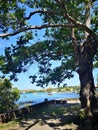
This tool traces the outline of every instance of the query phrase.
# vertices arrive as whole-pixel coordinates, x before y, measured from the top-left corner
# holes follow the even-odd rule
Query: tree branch
[[[57,14],[57,13],[53,11],[41,10],[37,10],[33,12],[30,12],[29,16],[24,18],[24,20],[28,20],[34,15],[38,13],[40,13],[51,14],[52,15]]]
[[[41,29],[51,27],[67,27],[72,28],[73,27],[77,27],[89,33],[89,34],[93,33],[92,34],[94,33],[86,26],[80,22],[75,20],[74,18],[70,16],[67,10],[65,3],[62,3],[65,1],[61,0],[54,0],[63,8],[64,12],[64,17],[70,22],[68,23],[73,23],[71,24],[46,24],[39,26],[35,26],[23,27],[20,29],[13,32],[3,33],[5,34],[0,34],[0,38],[1,37],[13,36],[22,32],[24,32],[30,30],[37,29]],[[57,15],[57,13],[53,11],[41,10],[37,10],[35,11],[30,13],[28,17],[24,17],[24,21],[27,20],[28,20],[34,15],[38,13],[42,13],[54,15]]]
[[[15,35],[29,30],[37,29],[41,30],[40,29],[52,27],[66,27],[71,28],[76,27],[72,24],[43,24],[45,25],[37,26],[33,26],[25,27],[13,32],[9,33],[0,34],[0,37],[4,37],[2,38],[9,36],[14,36]]]
[[[74,28],[72,28],[71,31],[72,40],[75,47],[76,47],[78,43],[77,42],[77,38],[76,40]],[[75,51],[76,51],[76,50],[75,49]]]
[[[83,30],[89,33],[89,34],[93,33],[89,27],[76,20],[72,17],[70,16],[67,10],[67,8],[64,2],[66,1],[60,0],[55,0],[58,4],[62,4],[61,5],[64,10],[64,16],[68,21],[72,23],[77,27],[78,27]],[[50,14],[52,15],[57,14],[57,13],[53,11],[41,10],[36,10],[38,11],[31,12],[29,16],[24,19],[27,20],[31,18],[31,16],[37,13],[41,13]]]
[[[75,31],[73,27],[71,30],[71,33],[73,45],[75,56],[76,63],[78,66],[78,51],[77,47],[79,47],[77,40],[75,36]]]
[[[61,7],[64,11],[64,16],[66,19],[77,27],[78,27],[83,30],[89,33],[90,34],[94,34],[94,32],[92,32],[92,30],[82,23],[76,20],[71,16],[69,14],[67,10],[66,4],[65,1],[56,0],[54,1],[58,2]]]
[[[89,2],[84,4],[86,4],[85,11],[85,27],[86,25],[89,29],[90,27],[91,22],[90,11],[91,5],[91,1],[87,1]],[[85,40],[87,38],[89,34],[86,32],[85,33]]]

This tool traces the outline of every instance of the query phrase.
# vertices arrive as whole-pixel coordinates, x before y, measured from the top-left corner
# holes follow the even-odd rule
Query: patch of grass
[[[75,115],[77,115],[79,111],[80,107],[80,105],[72,105],[67,108],[67,112],[69,112]]]
[[[19,122],[15,121],[10,121],[10,122],[2,124],[0,124],[0,130],[8,130],[10,127],[13,128],[19,125]]]
[[[58,107],[54,105],[50,105],[46,106],[38,108],[29,114],[28,113],[24,115],[24,117],[23,118],[27,120],[27,119],[38,118],[36,119],[40,118],[44,118],[44,116],[52,117],[56,117],[60,116],[64,114],[65,111],[66,113],[66,108],[59,106],[61,107]]]
[[[50,105],[49,107],[48,105],[48,109],[46,109],[45,113],[50,115],[51,116],[59,116],[63,115],[66,111],[66,108],[62,107],[58,107]]]

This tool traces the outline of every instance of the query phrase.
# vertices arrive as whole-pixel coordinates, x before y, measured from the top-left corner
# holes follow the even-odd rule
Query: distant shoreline
[[[30,93],[43,92],[79,92],[80,87],[78,86],[66,86],[62,87],[58,87],[60,88],[56,87],[57,88],[53,87],[47,87],[44,89],[37,90],[33,89],[28,89],[20,90],[20,93]]]
[[[80,102],[79,98],[61,98],[59,99],[54,99],[50,100],[46,99],[42,102],[36,103],[32,102],[34,101],[29,101],[21,102],[17,105],[19,105],[19,110],[21,108],[30,106],[35,105],[42,103],[48,102],[48,103],[50,102],[54,102],[54,104],[67,104],[65,103],[72,104],[76,103],[74,104],[79,103],[80,103]]]

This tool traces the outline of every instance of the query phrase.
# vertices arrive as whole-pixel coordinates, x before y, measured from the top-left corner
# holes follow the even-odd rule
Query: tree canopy
[[[5,56],[0,56],[0,69],[3,73],[3,77],[9,73],[10,75],[10,79],[17,81],[17,73],[26,72],[29,66],[37,62],[38,62],[39,72],[39,76],[37,79],[37,75],[30,75],[31,80],[32,78],[32,83],[36,82],[38,85],[42,86],[46,85],[50,82],[53,84],[57,84],[64,83],[65,79],[73,77],[73,71],[77,71],[79,66],[77,61],[77,57],[80,53],[75,48],[82,48],[85,44],[86,35],[91,34],[97,39],[98,27],[98,16],[97,18],[98,12],[98,1],[96,0],[59,0],[14,0],[16,1],[10,0],[5,1],[0,3],[0,38],[8,38],[17,34],[20,34],[18,39],[14,45],[13,44],[5,49]],[[34,43],[28,45],[29,41],[35,38],[37,34],[36,30],[45,29],[45,33],[43,35],[44,39]],[[42,25],[33,25],[32,19],[36,14],[39,15],[42,20]],[[95,49],[93,61],[96,67],[98,67],[98,55],[97,51],[98,45],[96,42]],[[60,65],[53,68],[52,63],[54,61],[60,62]]]

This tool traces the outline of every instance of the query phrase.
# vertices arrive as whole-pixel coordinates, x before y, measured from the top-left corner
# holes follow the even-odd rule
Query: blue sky
[[[30,79],[27,77],[31,74],[35,72],[34,71],[36,72],[37,69],[35,65],[32,67],[34,67],[33,70],[31,69],[27,72],[19,74],[18,76],[19,80],[17,82],[11,81],[14,87],[19,87],[17,88],[22,90],[25,89],[38,89],[36,90],[42,89],[40,87],[36,87],[36,84],[32,84]],[[76,84],[76,86],[80,84],[79,77],[77,73],[74,73],[74,77],[70,79],[67,79],[65,80],[67,84],[67,86],[75,86]],[[94,69],[94,71],[93,71],[95,83],[96,83],[96,81],[98,73],[98,69]],[[54,85],[50,85],[47,87],[51,87]]]
[[[12,83],[14,86],[19,88],[20,89],[40,89],[40,87],[36,87],[36,85],[29,82],[31,82],[31,81],[28,77],[31,72],[25,72],[27,73],[20,74],[18,75],[19,79],[17,82],[13,82],[12,80]],[[79,77],[77,73],[74,73],[75,77],[74,75],[74,78],[68,79],[65,80],[67,84],[67,86],[75,86],[76,84],[76,86],[80,84]],[[96,69],[92,72],[94,73],[94,78],[96,84],[96,80],[98,73],[98,69]],[[49,85],[49,87],[52,87],[52,85]],[[35,65],[35,69],[36,71],[36,67]]]
[[[14,87],[19,87],[17,88],[22,90],[25,89],[40,89],[40,87],[36,87],[36,85],[31,83],[31,80],[28,78],[30,74],[34,73],[38,74],[37,69],[37,64],[32,65],[31,67],[27,72],[19,74],[18,76],[19,80],[17,82],[11,81]],[[67,79],[65,80],[68,86],[72,86],[79,85],[80,84],[79,79],[79,77],[77,73],[74,73],[74,78],[69,79],[71,80]],[[0,40],[0,53],[1,53],[5,52],[3,51],[6,46],[9,46],[10,43],[14,43],[15,41],[14,37],[13,37],[9,40],[11,41],[4,40]],[[93,71],[95,83],[96,83],[96,81],[98,73],[98,69],[94,69]],[[52,85],[48,85],[51,86],[52,88]],[[38,40],[37,38],[36,40]]]
[[[31,81],[28,77],[29,75],[33,73],[37,73],[37,65],[33,65],[29,70],[28,72],[19,74],[18,76],[19,80],[17,82],[11,81],[14,87],[18,87],[20,89],[40,89],[40,87],[36,87],[36,85],[29,82],[31,82]],[[15,38],[19,37],[18,36],[14,37],[14,36],[9,39],[11,40],[0,40],[0,54],[1,54],[5,53],[3,52],[5,47],[11,45],[9,44],[14,44],[15,42]],[[76,72],[74,78],[66,80],[67,85],[69,86],[73,86],[78,85],[80,84],[78,75]],[[42,22],[39,16],[37,15],[36,15],[32,18],[31,22],[34,24],[32,25],[40,25]],[[40,30],[39,32],[38,30],[38,37],[37,37],[32,41],[34,42],[39,41],[37,40],[42,39],[41,35],[42,36],[44,32],[44,30]],[[93,71],[94,75],[95,83],[96,81],[96,80],[98,73],[98,69],[96,69]],[[50,86],[52,86],[51,84]]]

